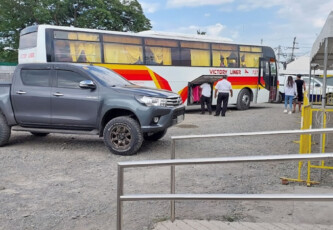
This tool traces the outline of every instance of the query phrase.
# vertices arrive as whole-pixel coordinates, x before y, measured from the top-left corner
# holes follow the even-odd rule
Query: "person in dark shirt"
[[[297,112],[296,111],[296,101],[297,99],[297,102],[299,106],[299,112],[301,112],[301,105],[303,101],[303,88],[305,92],[306,88],[305,83],[302,79],[301,81],[301,75],[299,74],[298,73],[297,78],[295,81],[297,90],[297,98],[294,102],[293,105],[293,113]]]

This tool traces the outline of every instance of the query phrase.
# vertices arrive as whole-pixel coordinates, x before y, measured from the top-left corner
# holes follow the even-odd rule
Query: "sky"
[[[191,34],[196,35],[197,31],[206,32],[206,36],[222,38],[235,43],[250,44],[260,44],[272,47],[277,52],[279,45],[281,48],[280,62],[290,59],[295,36],[296,36],[294,54],[297,58],[305,55],[309,56],[314,42],[321,30],[330,12],[333,11],[333,0],[157,0],[138,0],[142,7],[145,15],[151,22],[152,26],[152,30],[160,32]]]

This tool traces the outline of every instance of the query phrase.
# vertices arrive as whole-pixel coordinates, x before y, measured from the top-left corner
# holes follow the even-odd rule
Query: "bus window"
[[[70,55],[74,63],[75,62],[87,62],[91,63],[97,62],[101,62],[101,53],[100,44],[95,42],[86,42],[74,41],[70,41],[69,43],[70,51]]]
[[[160,39],[150,38],[146,38],[144,39],[145,45],[151,46],[155,46],[172,47],[178,47],[178,43],[177,41],[169,40]]]
[[[259,58],[264,56],[262,54],[262,49],[261,47],[249,46],[241,46],[239,47],[240,51],[240,66],[243,67],[250,67],[255,68],[259,67]]]
[[[237,45],[223,44],[212,44],[212,55],[213,61],[212,65],[215,67],[238,67],[238,49]]]
[[[259,58],[263,56],[262,55],[261,53],[250,53],[240,52],[240,61],[241,67],[259,67]]]
[[[146,45],[145,50],[145,64],[150,65],[170,65],[172,64],[171,55],[171,50],[170,48],[160,47],[147,47]]]
[[[188,49],[183,49],[185,48],[181,49],[181,61],[182,65],[187,66],[210,66],[210,54],[209,50]]]
[[[99,36],[100,35],[91,33],[75,32],[58,31],[54,31],[54,38],[57,39],[75,40],[88,41],[99,41]]]
[[[236,67],[240,66],[238,64],[238,53],[236,52],[231,52],[229,56],[226,57],[227,61],[227,66],[230,67]]]
[[[23,35],[20,36],[19,49],[23,49],[32,48],[37,46],[37,32],[32,32],[34,33],[30,33]]]
[[[103,41],[106,42],[117,43],[134,44],[141,45],[142,43],[142,42],[141,38],[127,36],[111,35],[103,35]]]
[[[73,62],[72,56],[71,55],[69,41],[63,40],[56,40],[54,43],[54,47],[55,61],[60,62]]]
[[[189,66],[210,66],[210,56],[209,45],[208,43],[196,42],[181,42],[181,55],[182,65]]]
[[[129,64],[142,64],[143,62],[143,53],[142,46],[132,45],[118,44],[108,43],[104,43],[104,53],[105,63]]]
[[[217,51],[213,50],[213,66],[216,67],[232,67],[228,65],[231,63],[233,63],[233,68],[236,64],[237,66],[237,55],[235,56],[234,57],[235,60],[230,62],[229,57],[233,57],[232,53],[234,52],[230,51]]]

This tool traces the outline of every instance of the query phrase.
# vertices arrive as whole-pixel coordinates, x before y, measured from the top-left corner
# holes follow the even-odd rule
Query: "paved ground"
[[[111,154],[104,145],[103,140],[93,136],[51,134],[42,138],[33,136],[29,133],[13,132],[9,144],[0,149],[0,230],[40,230],[93,230],[116,229],[117,162],[127,161],[166,159],[170,158],[170,137],[178,135],[228,133],[255,131],[296,129],[300,129],[300,114],[283,114],[283,104],[259,104],[246,111],[240,111],[230,108],[225,117],[217,117],[199,114],[199,110],[188,111],[183,123],[169,129],[165,137],[156,142],[145,142],[137,155],[124,157]],[[281,185],[280,177],[297,177],[297,162],[280,162],[263,164],[247,163],[241,164],[176,167],[176,193],[241,193],[332,193],[333,176],[330,171],[319,172],[315,169],[312,175],[312,180],[320,180],[320,184],[310,188],[299,184]],[[213,220],[228,222],[313,224],[329,226],[333,225],[333,208],[331,203],[311,202],[298,203],[294,202],[207,201],[199,202],[176,202],[176,219]],[[176,144],[176,158],[182,158],[290,154],[298,152],[298,145],[293,142],[300,138],[296,135],[284,135],[279,136],[244,138],[232,138],[190,141],[181,141]],[[152,229],[155,224],[169,219],[169,202],[124,202],[124,230],[143,230]],[[136,170],[125,170],[125,194],[146,193],[165,193],[170,191],[170,167],[144,168]]]
[[[225,222],[210,220],[212,221],[198,220],[177,220],[173,223],[168,221],[158,223],[153,230],[229,230],[288,230],[331,230],[333,226],[319,225],[300,224],[284,223],[260,223],[238,222]]]

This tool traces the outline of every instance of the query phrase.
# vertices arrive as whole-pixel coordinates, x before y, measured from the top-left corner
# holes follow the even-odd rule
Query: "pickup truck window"
[[[94,75],[105,84],[108,86],[121,86],[132,85],[134,84],[128,81],[124,78],[118,74],[108,69],[99,67],[91,66],[88,67],[90,73]]]
[[[22,69],[21,72],[21,79],[24,85],[32,86],[45,87],[49,87],[49,84],[50,70],[28,70]]]
[[[89,78],[81,75],[75,72],[62,70],[58,70],[57,73],[57,87],[62,88],[80,88],[79,85],[80,82],[84,80],[90,80]]]

